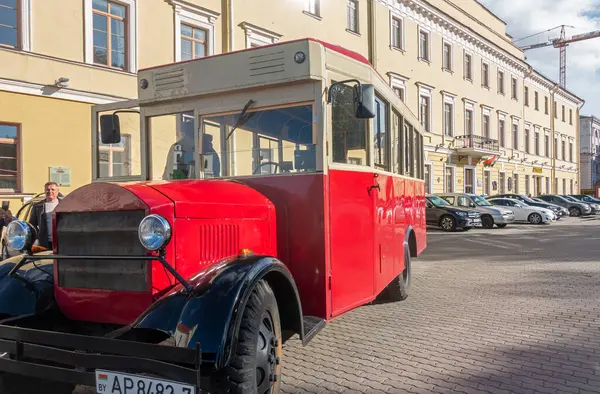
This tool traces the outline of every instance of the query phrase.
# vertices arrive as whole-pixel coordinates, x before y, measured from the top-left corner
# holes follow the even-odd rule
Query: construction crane
[[[547,30],[548,31],[553,30],[559,27],[561,28],[560,38],[550,39],[547,42],[528,45],[520,47],[523,51],[549,46],[551,45],[560,50],[560,62],[559,83],[562,88],[566,88],[566,47],[571,43],[595,38],[600,37],[600,30],[593,31],[581,34],[575,35],[569,38],[566,38],[565,27],[574,27],[570,26],[562,25],[555,28]],[[532,36],[528,36],[527,38]]]

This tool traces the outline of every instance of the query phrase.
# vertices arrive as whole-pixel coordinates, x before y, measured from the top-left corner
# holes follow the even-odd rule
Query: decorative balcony
[[[456,137],[456,152],[461,155],[469,155],[475,157],[481,157],[500,154],[500,149],[498,140],[476,135],[465,135]]]

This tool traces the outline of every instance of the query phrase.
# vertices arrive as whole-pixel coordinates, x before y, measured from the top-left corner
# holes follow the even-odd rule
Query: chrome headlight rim
[[[34,234],[32,228],[30,224],[24,221],[15,220],[6,225],[6,244],[8,248],[14,251],[21,252],[28,250],[33,244],[34,238]]]
[[[172,234],[171,226],[167,219],[160,215],[156,214],[150,214],[143,218],[138,227],[138,237],[143,247],[150,251],[156,251],[162,249],[170,242]],[[155,242],[152,243],[144,236],[149,235],[146,231],[146,225],[152,226],[156,224],[156,228],[161,232]],[[154,236],[158,234],[153,231]]]

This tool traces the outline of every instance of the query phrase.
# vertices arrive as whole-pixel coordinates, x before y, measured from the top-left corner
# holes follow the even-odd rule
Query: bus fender
[[[288,333],[288,338],[297,333],[303,338],[303,318],[299,294],[291,273],[285,265],[275,258],[266,256],[251,256],[253,257],[229,259],[211,266],[192,276],[189,280],[195,290],[190,294],[186,294],[182,286],[156,302],[130,326],[130,329],[152,329],[162,331],[170,335],[176,346],[194,348],[199,342],[203,357],[203,363],[213,363],[218,370],[227,365],[237,345],[237,339],[245,306],[259,280],[265,280],[272,289],[277,300],[281,322],[282,334]]]
[[[410,256],[413,257],[417,257],[417,246],[416,233],[411,225],[408,225],[405,235],[404,244],[405,245],[409,247]]]
[[[5,317],[10,317],[26,315],[34,315],[55,307],[53,292],[53,260],[38,260],[35,265],[30,262],[22,266],[17,272],[15,276],[7,276],[16,264],[20,262],[23,256],[19,255],[0,262],[0,316]]]

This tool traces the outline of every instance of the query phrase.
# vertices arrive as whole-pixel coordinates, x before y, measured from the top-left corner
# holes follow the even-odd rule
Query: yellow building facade
[[[136,154],[126,146],[100,148],[99,163],[92,164],[90,105],[135,98],[137,89],[136,72],[142,68],[306,37],[318,38],[358,52],[366,56],[421,121],[426,131],[425,146],[426,181],[429,192],[464,191],[485,194],[516,192],[529,194],[578,192],[578,119],[583,100],[532,69],[506,32],[506,24],[474,0],[125,0],[61,0],[60,8],[52,1],[26,0],[3,0],[0,5],[0,148],[5,152],[0,163],[0,198],[17,206],[41,190],[48,179],[58,180],[64,194],[90,181],[94,165],[104,174],[122,174],[136,166]]]

